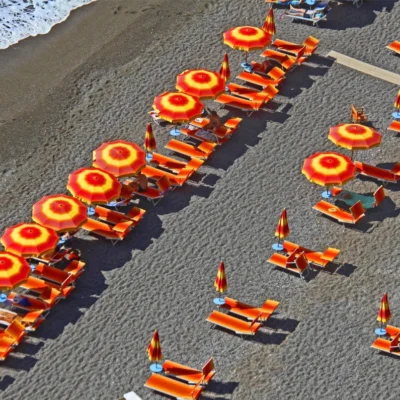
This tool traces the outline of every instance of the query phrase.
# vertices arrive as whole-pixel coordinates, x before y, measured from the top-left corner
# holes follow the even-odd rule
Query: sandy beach
[[[240,129],[204,163],[197,176],[198,185],[190,184],[173,191],[155,207],[141,199],[140,206],[147,209],[146,216],[126,241],[115,245],[83,234],[73,239],[73,246],[80,249],[87,266],[72,295],[57,305],[37,332],[30,335],[0,366],[0,398],[40,400],[62,399],[117,399],[132,389],[145,400],[165,398],[143,387],[150,374],[145,350],[154,330],[158,329],[165,358],[198,368],[213,355],[217,374],[201,398],[225,400],[304,399],[399,399],[400,391],[397,381],[398,360],[371,349],[380,297],[388,291],[395,327],[400,324],[400,297],[397,290],[400,191],[398,185],[387,184],[385,201],[379,209],[370,210],[361,225],[343,230],[342,226],[317,214],[311,207],[319,200],[322,188],[307,181],[301,170],[304,159],[316,151],[334,150],[348,154],[327,139],[329,127],[349,120],[351,103],[365,107],[373,126],[383,134],[382,145],[356,155],[356,159],[376,165],[390,165],[399,160],[399,139],[388,132],[397,86],[339,65],[324,56],[332,50],[399,74],[400,60],[384,47],[399,37],[400,2],[367,0],[359,9],[348,4],[332,3],[328,21],[318,28],[281,19],[284,9],[274,8],[278,38],[299,43],[311,34],[321,40],[317,53],[304,65],[289,73],[276,99],[276,109],[247,116],[240,112],[221,110],[219,115],[243,117]],[[70,18],[47,35],[26,40],[0,53],[0,157],[0,199],[3,207],[0,230],[19,222],[31,220],[31,205],[46,194],[65,193],[68,174],[81,166],[90,166],[92,151],[106,140],[122,138],[142,144],[154,96],[175,87],[176,74],[190,68],[219,69],[224,52],[228,50],[233,82],[244,56],[222,44],[222,33],[233,26],[262,24],[269,7],[261,0],[236,1],[224,0],[101,0],[73,12]],[[281,301],[278,311],[256,337],[246,340],[217,329],[211,330],[206,318],[213,309],[214,281],[220,259],[225,261],[229,296],[251,304],[261,304],[268,298]],[[287,207],[291,233],[289,240],[317,250],[333,247],[341,249],[340,261],[343,265],[336,274],[312,273],[308,282],[275,269],[266,261],[272,253],[273,233],[282,208]],[[373,193],[379,185],[374,181],[361,178],[349,183],[346,187],[360,193]],[[169,140],[168,128],[153,126],[160,153],[167,154],[163,147]],[[251,59],[260,61],[260,51],[251,53]],[[210,107],[218,109],[217,103],[207,102]]]

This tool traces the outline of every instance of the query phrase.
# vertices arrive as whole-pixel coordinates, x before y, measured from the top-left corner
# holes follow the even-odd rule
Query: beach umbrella
[[[32,219],[39,224],[52,229],[58,232],[62,232],[75,231],[83,225],[87,220],[87,208],[78,199],[61,194],[57,194],[44,197],[33,205],[32,210]]]
[[[332,142],[341,147],[351,150],[351,159],[353,159],[353,154],[355,150],[365,150],[380,145],[382,135],[372,128],[359,124],[354,124],[341,124],[330,128],[328,137]]]
[[[7,252],[9,252],[24,257],[39,256],[54,250],[59,240],[59,238],[55,231],[51,229],[35,223],[20,223],[6,229],[0,240]]]
[[[122,177],[135,175],[146,165],[145,152],[138,144],[122,140],[116,140],[104,143],[97,149],[93,153],[93,166],[109,173],[117,177]]]
[[[159,117],[175,125],[182,123],[186,123],[193,119],[198,117],[202,114],[204,107],[200,100],[196,97],[180,92],[171,92],[167,91],[158,96],[154,100],[153,107],[158,113]],[[176,136],[180,135],[180,131],[175,127],[170,133],[171,135]]]
[[[383,324],[387,324],[391,317],[391,312],[389,306],[387,293],[384,293],[384,294],[381,300],[379,312],[378,311],[377,321],[380,322],[380,328],[375,329],[375,333],[380,336],[386,335],[386,331],[384,327],[383,329]]]
[[[272,247],[274,250],[279,251],[283,250],[283,246],[280,242],[280,241],[288,236],[290,232],[289,226],[288,224],[287,213],[286,209],[283,209],[283,210],[280,217],[275,231],[275,236],[278,238],[278,242],[273,244]]]
[[[271,43],[271,35],[266,32],[260,28],[249,26],[243,26],[237,27],[224,32],[223,37],[223,42],[232,48],[240,50],[245,51],[245,63],[248,67],[247,58],[248,60],[248,52],[252,50],[258,50],[262,49],[266,46]]]
[[[82,168],[70,174],[68,180],[67,189],[71,192],[73,196],[90,205],[101,204],[106,204],[119,197],[121,189],[121,185],[116,177],[98,168],[91,167],[89,168]],[[94,209],[90,206],[88,209],[88,215],[94,215]]]
[[[272,36],[276,34],[276,28],[274,19],[274,15],[272,7],[270,7],[267,16],[264,23],[262,27],[263,30]]]
[[[145,135],[144,144],[144,148],[146,152],[146,161],[151,161],[152,157],[153,159],[152,152],[156,150],[156,143],[151,123],[149,123],[146,130]]]
[[[216,72],[204,69],[194,69],[190,70],[186,70],[177,76],[176,89],[190,95],[195,96],[201,99],[213,99],[223,92],[225,91],[225,83],[222,77]]]
[[[161,372],[162,370],[162,366],[157,362],[161,361],[162,357],[161,347],[160,344],[159,335],[157,330],[155,330],[151,341],[148,347],[147,348],[147,352],[149,359],[152,363],[150,366],[150,370],[153,372]]]
[[[312,182],[327,188],[328,189],[321,194],[325,198],[329,198],[333,195],[329,192],[329,187],[335,185],[341,185],[354,178],[355,170],[355,166],[349,157],[335,152],[318,152],[307,158],[304,162],[302,170],[302,173]]]
[[[400,119],[400,93],[400,89],[399,89],[394,105],[395,108],[399,110],[399,111],[395,111],[392,115],[395,119]]]
[[[230,78],[230,72],[229,63],[228,54],[225,52],[223,60],[221,67],[219,71],[220,76],[224,79],[225,83],[225,85]]]
[[[227,281],[225,271],[224,263],[222,260],[219,265],[219,266],[216,278],[214,284],[214,286],[219,294],[224,293],[227,289]],[[220,305],[224,304],[225,300],[219,296],[219,297],[213,300],[215,304]]]

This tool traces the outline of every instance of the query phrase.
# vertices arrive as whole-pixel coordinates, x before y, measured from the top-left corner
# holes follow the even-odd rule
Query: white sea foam
[[[54,25],[63,21],[67,18],[72,10],[79,7],[90,3],[97,0],[0,0],[0,49],[4,49],[30,36],[34,36],[48,33]]]

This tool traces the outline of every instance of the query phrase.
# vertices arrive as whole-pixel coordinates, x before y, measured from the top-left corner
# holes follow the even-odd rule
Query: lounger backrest
[[[213,358],[209,358],[211,359],[203,366],[202,371],[204,377],[205,377],[211,372],[215,370],[215,368]]]
[[[276,96],[279,91],[276,87],[277,86],[269,85],[264,89],[263,88],[263,93],[266,93],[270,99],[271,99]]]
[[[171,187],[171,183],[169,179],[166,175],[164,175],[158,180],[156,184],[159,189],[161,193],[161,194],[165,194],[170,188]]]
[[[306,46],[302,46],[304,47],[298,52],[296,59],[298,60],[306,55]]]
[[[259,319],[262,317],[262,313],[259,313],[256,318],[252,321],[249,328],[250,328],[251,331],[252,329],[252,328],[255,324],[259,322]]]
[[[307,268],[309,264],[304,252],[300,254],[301,255],[297,257],[296,261],[296,265],[298,269],[302,272],[307,269]]]
[[[354,218],[356,220],[360,219],[363,215],[364,217],[365,209],[361,201],[359,201],[356,203],[351,207],[350,206],[350,211]]]
[[[194,386],[194,387],[191,393],[192,399],[198,399],[200,394],[201,393],[203,389],[201,385],[201,381]]]
[[[13,338],[14,339],[18,340],[23,336],[25,335],[25,327],[21,323],[16,320],[14,320],[6,329],[4,332],[9,336]]]
[[[295,250],[287,257],[286,264],[288,267],[288,264],[293,264],[295,262],[296,258],[296,250]]]
[[[375,203],[374,205],[375,207],[379,205],[384,199],[385,198],[385,194],[384,189],[382,184],[374,193],[373,195],[375,199]]]
[[[400,336],[400,332],[398,333],[397,333],[395,337],[391,340],[390,345],[390,349],[392,352],[393,348],[398,348],[399,344]]]

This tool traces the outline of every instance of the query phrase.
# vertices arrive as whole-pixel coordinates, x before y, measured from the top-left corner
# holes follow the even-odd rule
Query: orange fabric
[[[297,57],[300,52],[301,54],[301,52],[305,46],[304,44],[298,44],[278,39],[276,39],[272,44],[272,46],[277,48],[278,50],[286,52],[293,55]]]
[[[286,54],[274,50],[268,49],[262,53],[261,56],[267,58],[277,61],[284,69],[288,70],[292,68],[296,62],[296,60],[291,58]]]
[[[74,283],[77,277],[68,273],[68,272],[49,266],[45,265],[41,263],[35,268],[34,275],[40,276],[43,280],[48,280],[57,284],[62,288],[63,288]]]
[[[215,99],[216,102],[221,103],[228,106],[242,110],[246,112],[251,112],[258,111],[262,107],[263,103],[262,101],[255,101],[247,100],[243,98],[237,96],[233,96],[228,94],[222,94]]]
[[[24,325],[21,324],[18,320],[14,320],[4,331],[4,334],[8,336],[13,339],[16,344],[19,344],[23,338],[26,334]]]
[[[400,133],[400,121],[392,121],[388,128],[387,129],[392,131]]]
[[[262,27],[262,29],[266,32],[271,35],[275,35],[276,33],[276,28],[274,18],[273,8],[271,7],[270,7],[265,21]]]
[[[254,321],[250,323],[244,321],[235,317],[222,313],[218,311],[213,311],[207,319],[207,321],[222,327],[226,329],[231,330],[238,334],[245,335],[254,335],[260,328],[263,324]]]
[[[304,54],[309,56],[313,54],[317,48],[320,41],[317,39],[311,36],[308,36],[303,43],[306,47],[306,51],[307,52]]]
[[[194,157],[203,159],[207,159],[209,155],[202,151],[199,151],[196,147],[186,143],[184,143],[175,139],[171,139],[165,146],[167,149],[186,155],[190,157]]]
[[[386,331],[387,335],[391,338],[395,337],[399,332],[400,334],[400,328],[394,326],[388,325],[386,327]]]
[[[269,79],[262,76],[256,73],[251,73],[244,71],[242,71],[237,77],[237,78],[245,81],[246,82],[259,86],[261,86],[263,89],[270,85],[275,86],[277,86],[281,81],[282,80]]]
[[[400,109],[400,88],[396,97],[396,99],[394,103],[394,107],[398,109]]]
[[[269,99],[269,95],[263,91],[258,91],[252,88],[245,86],[239,85],[234,83],[230,83],[228,86],[230,92],[237,96],[239,96],[249,100],[256,101],[264,101],[268,99]]]
[[[64,271],[69,273],[70,274],[77,276],[81,275],[84,271],[84,269],[85,263],[81,261],[77,260],[72,260],[64,269]]]
[[[386,47],[395,52],[399,54],[400,54],[400,41],[394,41],[387,46]]]
[[[279,305],[279,302],[274,302],[270,300],[267,300],[262,307],[255,307],[251,305],[244,303],[238,301],[228,297],[224,297],[225,303],[219,307],[227,310],[231,313],[241,316],[249,320],[253,320],[258,317],[260,321],[266,321],[270,316],[275,308]],[[273,302],[276,307],[271,307]]]
[[[278,67],[273,67],[266,75],[273,79],[277,81],[281,81],[284,78],[286,73],[281,69]]]
[[[352,214],[328,202],[322,200],[312,207],[314,209],[340,222],[345,223],[353,224],[357,222],[365,214],[363,214],[358,218],[356,220]],[[362,207],[361,201],[355,204],[360,203]]]
[[[13,349],[13,346],[15,343],[13,339],[8,337],[3,336],[3,337],[0,338],[0,360],[2,361],[6,359],[9,354]]]
[[[358,171],[363,175],[371,177],[379,180],[391,182],[396,182],[400,179],[400,175],[397,175],[398,169],[400,169],[400,164],[396,164],[394,168],[390,171],[386,170],[386,169],[374,166],[361,162],[355,161],[355,165]]]
[[[381,185],[374,193],[375,203],[375,207],[379,205],[384,199],[385,198],[385,194],[383,186]]]

